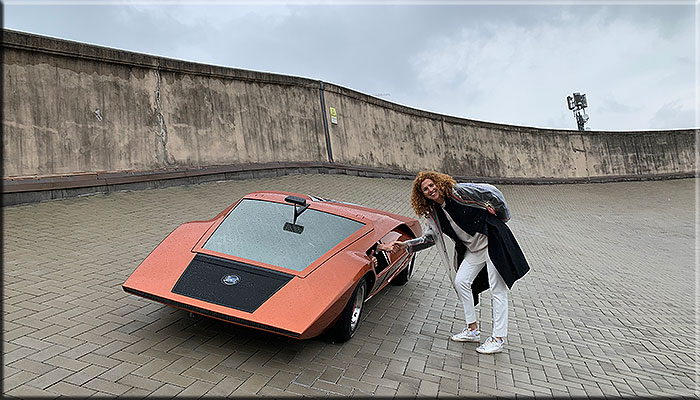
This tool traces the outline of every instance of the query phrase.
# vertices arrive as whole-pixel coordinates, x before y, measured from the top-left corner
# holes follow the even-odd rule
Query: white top
[[[445,208],[445,202],[441,205],[449,222],[457,236],[465,245],[467,249],[465,256],[465,260],[470,264],[478,264],[486,261],[488,256],[488,236],[477,231],[474,236],[470,235],[458,226],[451,217]]]

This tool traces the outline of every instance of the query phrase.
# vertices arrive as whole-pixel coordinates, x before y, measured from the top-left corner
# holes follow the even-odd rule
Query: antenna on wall
[[[590,130],[590,128],[586,129],[584,125],[588,122],[589,118],[584,109],[587,107],[587,102],[586,95],[578,92],[574,92],[572,96],[567,96],[567,100],[568,108],[573,111],[577,124],[579,131]]]

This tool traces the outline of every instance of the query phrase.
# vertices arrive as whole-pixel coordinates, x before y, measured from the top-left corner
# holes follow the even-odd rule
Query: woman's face
[[[440,204],[444,203],[444,199],[440,192],[438,188],[432,180],[427,178],[422,181],[421,185],[421,189],[424,195],[427,199],[432,200]]]

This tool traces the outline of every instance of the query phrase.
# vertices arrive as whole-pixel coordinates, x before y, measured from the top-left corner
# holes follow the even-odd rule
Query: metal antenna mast
[[[585,109],[587,106],[587,102],[586,95],[578,92],[574,92],[572,96],[567,96],[567,100],[568,108],[573,111],[577,124],[578,130],[583,131],[587,129],[583,126],[589,121],[589,116],[586,114]]]

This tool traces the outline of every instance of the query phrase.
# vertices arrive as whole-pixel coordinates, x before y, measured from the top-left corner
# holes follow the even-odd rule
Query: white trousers
[[[486,261],[474,264],[468,263],[466,259],[462,261],[456,274],[455,281],[456,288],[463,306],[467,324],[476,322],[475,308],[471,285],[480,271],[486,266],[492,299],[493,319],[493,329],[492,336],[497,337],[507,337],[508,315],[508,295],[509,289],[493,263],[487,255]]]

